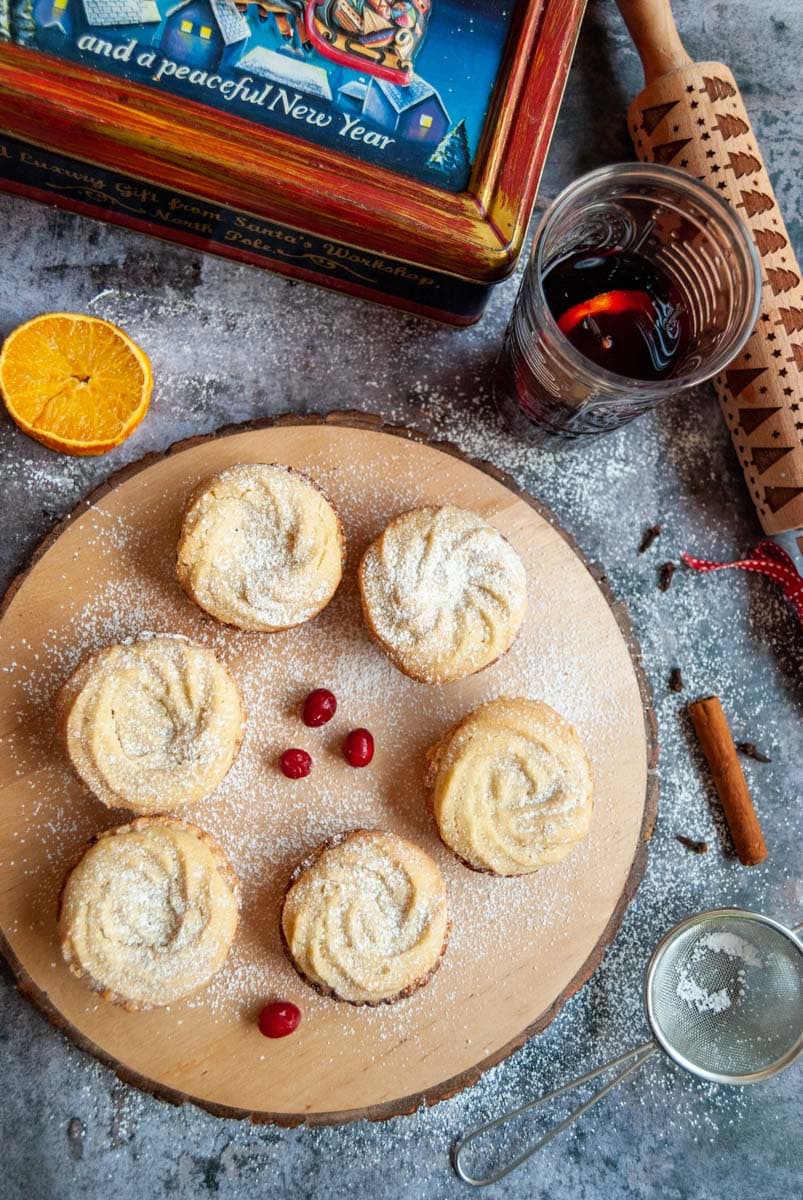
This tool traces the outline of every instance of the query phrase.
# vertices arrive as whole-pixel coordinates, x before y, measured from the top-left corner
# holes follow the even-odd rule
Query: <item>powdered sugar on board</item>
[[[340,510],[350,545],[344,586],[316,621],[271,637],[245,633],[211,621],[182,594],[174,578],[175,545],[184,495],[219,462],[195,450],[163,464],[168,473],[186,461],[188,474],[157,489],[138,488],[139,476],[124,486],[126,498],[92,510],[55,545],[47,568],[63,587],[62,604],[49,609],[50,623],[30,643],[35,622],[22,621],[4,666],[19,728],[7,746],[30,791],[16,831],[20,842],[38,850],[22,877],[33,898],[34,925],[53,953],[53,910],[64,864],[73,859],[87,836],[127,816],[106,811],[81,791],[64,764],[48,723],[56,690],[86,652],[146,632],[182,634],[212,648],[234,673],[243,695],[247,721],[244,744],[231,771],[213,796],[182,813],[222,841],[243,883],[242,923],[231,958],[208,989],[173,1009],[174,1032],[191,1024],[194,1012],[224,1029],[247,1020],[268,995],[286,996],[303,1006],[305,1036],[336,1011],[338,1033],[316,1047],[320,1062],[346,1063],[354,1039],[372,1055],[385,1045],[427,1050],[430,1014],[450,1011],[464,999],[468,980],[500,980],[524,955],[535,954],[565,982],[566,932],[581,929],[592,947],[612,908],[608,865],[619,855],[623,880],[637,841],[644,786],[642,711],[626,650],[604,599],[560,539],[553,535],[561,559],[560,586],[527,542],[527,522],[541,520],[497,485],[464,466],[446,492],[421,465],[420,448],[386,438],[381,465],[330,459],[326,438],[345,429],[307,437],[302,464]],[[452,927],[447,959],[430,985],[402,1004],[359,1012],[318,996],[300,982],[282,952],[277,925],[282,896],[294,864],[323,839],[354,826],[388,827],[421,844],[435,856],[446,878]],[[572,721],[587,749],[599,787],[591,835],[565,861],[527,879],[497,879],[465,870],[438,841],[424,791],[424,753],[450,725],[479,702],[506,694],[540,697]],[[490,669],[458,684],[433,689],[403,677],[368,638],[362,622],[354,574],[361,548],[399,511],[434,501],[487,507],[528,564],[529,615],[512,650]],[[298,719],[301,700],[312,687],[329,686],[339,698],[336,718],[322,729],[308,730]],[[341,758],[344,733],[359,725],[373,730],[378,752],[370,768],[354,772]],[[309,750],[315,763],[308,779],[288,782],[276,768],[277,758],[291,744]],[[462,1062],[474,1063],[500,1045],[467,1013]],[[614,785],[640,756],[640,783],[628,801]],[[618,825],[622,802],[631,804],[628,830],[621,845]],[[84,992],[72,1000],[94,1016],[98,1002]],[[502,493],[492,505],[483,487]],[[70,567],[75,560],[86,565],[79,576]],[[30,787],[33,764],[42,772]],[[40,848],[46,822],[47,852]],[[576,589],[588,588],[579,604]]]

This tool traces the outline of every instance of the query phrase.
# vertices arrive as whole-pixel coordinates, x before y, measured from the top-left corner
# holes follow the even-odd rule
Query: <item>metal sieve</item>
[[[644,978],[644,1003],[654,1038],[551,1092],[501,1116],[462,1136],[453,1147],[453,1165],[460,1179],[474,1186],[485,1186],[498,1181],[544,1146],[662,1048],[678,1065],[701,1078],[721,1084],[742,1085],[762,1081],[789,1066],[803,1050],[803,945],[799,937],[803,925],[791,930],[768,917],[737,909],[714,909],[685,919],[668,932],[655,948]],[[476,1138],[587,1083],[615,1066],[623,1069],[525,1151],[486,1177],[472,1177],[464,1167],[465,1150]]]

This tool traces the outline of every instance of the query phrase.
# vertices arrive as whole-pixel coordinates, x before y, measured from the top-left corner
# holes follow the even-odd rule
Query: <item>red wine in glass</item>
[[[760,297],[760,273],[755,249],[738,217],[717,195],[691,176],[658,164],[612,164],[573,182],[553,201],[540,221],[493,375],[493,397],[512,430],[530,442],[558,446],[565,440],[590,438],[615,429],[671,397],[718,375],[736,356],[754,325]]]
[[[687,311],[672,281],[659,265],[631,252],[610,248],[600,252],[582,249],[557,262],[544,274],[543,287],[548,306],[561,331],[581,354],[606,370],[628,378],[648,381],[664,379],[671,375],[675,363],[682,358],[688,345],[689,319]]]

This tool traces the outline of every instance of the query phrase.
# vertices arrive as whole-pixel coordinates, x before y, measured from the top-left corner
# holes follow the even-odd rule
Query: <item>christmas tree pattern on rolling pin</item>
[[[695,63],[652,80],[628,109],[628,126],[639,160],[674,166],[709,184],[739,212],[752,233],[761,261],[763,283],[761,309],[756,332],[737,359],[713,382],[763,528],[770,534],[803,526],[803,288],[799,271],[767,172],[763,166],[732,74],[720,63]]]

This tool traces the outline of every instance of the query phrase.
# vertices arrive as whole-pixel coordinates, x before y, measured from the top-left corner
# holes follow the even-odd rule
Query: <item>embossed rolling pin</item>
[[[729,68],[717,62],[693,62],[681,43],[668,0],[616,0],[643,64],[646,86],[628,108],[628,127],[639,159],[678,167],[710,185],[740,213],[751,232],[761,260],[763,284],[761,308],[757,327],[740,356],[713,382],[762,526],[769,535],[803,527],[803,292],[801,273],[742,99]]]

